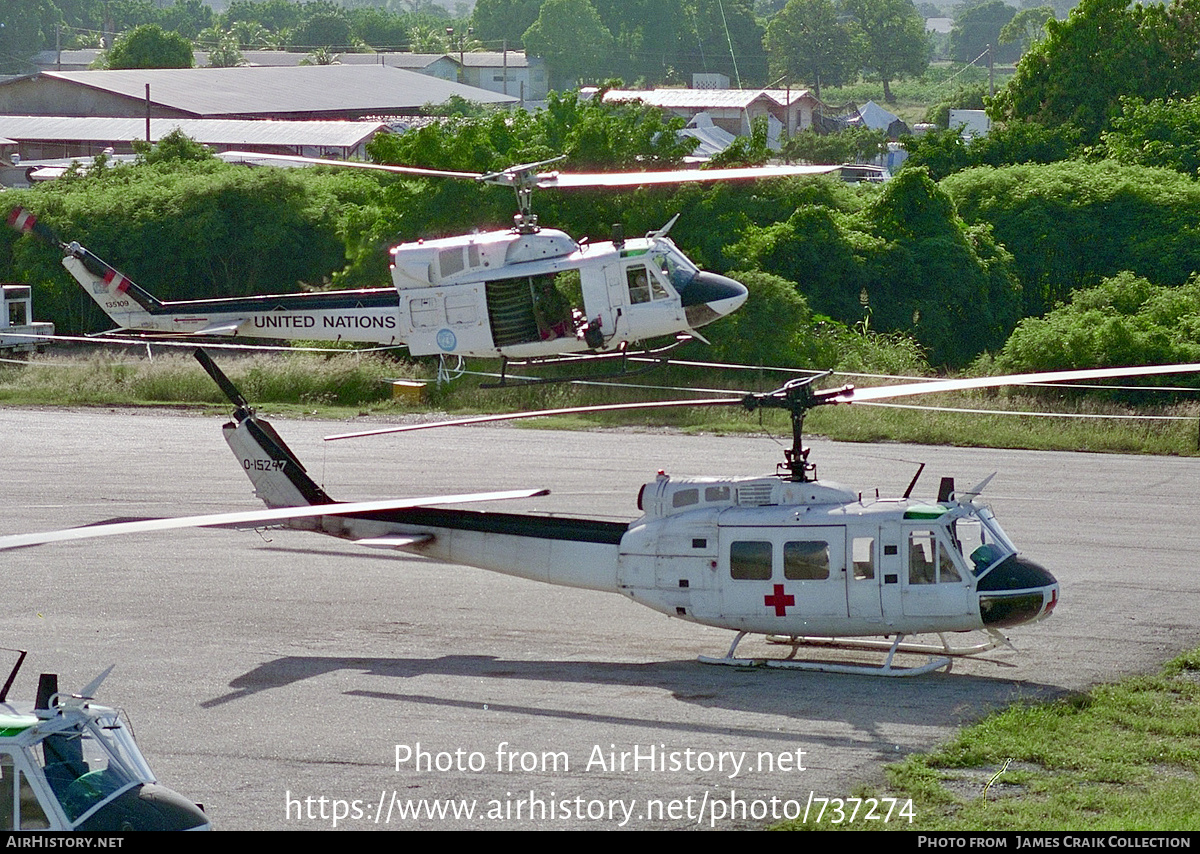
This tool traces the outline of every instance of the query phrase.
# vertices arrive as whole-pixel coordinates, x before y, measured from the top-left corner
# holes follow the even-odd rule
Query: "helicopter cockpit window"
[[[16,768],[11,754],[0,752],[0,830],[40,830],[49,829],[50,823],[44,810],[26,776]]]
[[[829,578],[830,568],[829,544],[824,541],[800,541],[784,543],[784,575],[786,580],[824,580]]]
[[[672,253],[664,253],[656,257],[657,265],[667,280],[678,290],[682,290],[700,271],[685,258]]]
[[[137,782],[152,782],[152,779],[139,779],[134,776],[140,769],[129,770],[121,760],[124,750],[118,740],[106,732],[100,733],[88,729],[81,731],[70,731],[49,736],[40,743],[46,779],[69,819],[74,821],[98,804]]]
[[[909,584],[927,584],[961,582],[961,576],[950,552],[938,539],[933,531],[912,531],[909,537]]]
[[[952,535],[961,554],[968,559],[973,573],[978,576],[1006,556],[1008,552],[991,537],[989,529],[976,518],[963,518],[955,521],[952,525]]]
[[[773,550],[772,543],[763,541],[739,541],[730,544],[730,566],[731,578],[737,580],[770,580],[772,576],[772,568]]]

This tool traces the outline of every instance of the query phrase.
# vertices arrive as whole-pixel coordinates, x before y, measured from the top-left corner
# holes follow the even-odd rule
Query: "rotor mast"
[[[532,193],[534,188],[539,186],[541,181],[548,176],[552,178],[557,177],[557,173],[544,173],[537,171],[548,165],[566,159],[565,154],[539,162],[516,165],[502,171],[489,173],[478,176],[476,180],[481,183],[512,187],[516,193],[518,212],[514,217],[514,224],[517,232],[523,234],[538,232],[537,216],[532,213]]]
[[[814,391],[812,386],[818,380],[831,375],[831,370],[809,377],[790,381],[781,388],[771,392],[751,394],[742,399],[742,405],[749,411],[768,408],[783,409],[789,413],[792,426],[792,448],[784,450],[785,462],[779,466],[788,472],[789,479],[798,482],[808,482],[815,479],[812,475],[816,466],[807,462],[809,451],[803,444],[803,420],[808,411],[818,406],[838,403],[840,396],[854,389],[850,384],[837,389]]]

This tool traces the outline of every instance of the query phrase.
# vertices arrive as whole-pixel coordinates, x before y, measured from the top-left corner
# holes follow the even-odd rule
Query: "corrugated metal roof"
[[[724,108],[743,109],[760,97],[774,101],[778,106],[786,106],[790,94],[791,103],[806,99],[815,100],[808,89],[738,90],[732,89],[656,89],[652,90],[608,90],[604,96],[605,101],[621,101],[640,100],[647,104],[667,109],[720,109]]]
[[[313,146],[353,148],[388,126],[380,122],[362,121],[290,121],[163,118],[151,120],[150,139],[155,142],[177,128],[188,136],[204,144],[236,146]],[[57,140],[100,142],[123,141],[145,138],[145,120],[128,118],[17,116],[0,116],[0,132],[22,141]]]
[[[202,117],[347,112],[398,113],[418,108],[427,103],[441,103],[455,95],[479,103],[517,103],[516,98],[401,69],[374,65],[334,65],[326,66],[123,70],[107,71],[45,72],[41,75],[139,100],[145,98],[145,85],[150,84],[152,103]]]
[[[505,52],[469,52],[462,55],[462,64],[466,67],[494,67],[499,68],[505,66]],[[525,67],[530,64],[525,52],[509,50],[507,54],[507,64],[508,68]],[[457,59],[457,56],[452,54],[451,58]]]

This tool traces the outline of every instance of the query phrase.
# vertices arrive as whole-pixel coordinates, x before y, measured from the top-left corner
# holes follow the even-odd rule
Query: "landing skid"
[[[768,642],[789,645],[793,648],[787,658],[739,658],[734,655],[737,647],[748,632],[739,632],[724,658],[699,656],[700,663],[742,667],[759,667],[889,677],[917,676],[940,670],[950,671],[953,657],[978,654],[1001,646],[1011,646],[1002,634],[989,629],[990,640],[973,646],[960,648],[952,647],[943,634],[939,634],[943,644],[904,643],[904,635],[897,635],[893,641],[862,639],[815,638],[794,636],[768,636]],[[882,665],[873,665],[801,660],[795,658],[801,647],[817,647],[888,652]],[[925,664],[909,667],[899,667],[892,664],[897,653],[929,655],[929,660]]]
[[[669,359],[659,357],[693,338],[689,335],[681,334],[671,343],[660,347],[632,352],[623,347],[619,352],[573,356],[550,357],[538,359],[514,360],[502,357],[501,375],[498,382],[481,384],[480,388],[488,389],[503,388],[521,385],[535,385],[622,379],[648,373],[669,364]],[[608,372],[544,378],[538,377],[508,377],[508,367],[525,367],[545,365],[560,365],[576,363],[602,363],[620,360],[620,370]],[[651,363],[643,367],[630,368],[627,361],[632,358],[653,359]]]
[[[817,637],[769,635],[767,639],[768,643],[787,645],[795,647],[804,646],[859,650],[890,650],[895,648],[897,652],[948,656],[953,657],[971,656],[1002,647],[1013,649],[1012,645],[1002,633],[993,629],[988,629],[989,639],[974,645],[957,647],[951,645],[945,633],[938,633],[941,644],[923,643],[906,643],[899,635],[896,641],[865,639],[860,638],[848,639]]]

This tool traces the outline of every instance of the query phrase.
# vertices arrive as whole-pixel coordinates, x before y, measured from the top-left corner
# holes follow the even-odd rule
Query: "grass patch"
[[[148,359],[106,352],[77,357],[37,357],[22,365],[7,364],[0,368],[0,402],[21,405],[94,405],[217,404],[226,402],[219,389],[191,356],[171,352]],[[411,376],[413,368],[372,354],[343,354],[325,355],[297,353],[293,354],[218,357],[220,365],[251,403],[291,404],[309,407],[355,407],[391,400],[389,380]]]
[[[1157,676],[1137,677],[1054,702],[1009,707],[962,731],[954,740],[932,754],[916,755],[887,768],[887,792],[871,796],[913,799],[913,823],[857,823],[852,829],[887,829],[935,831],[1005,830],[1009,831],[1200,830],[1200,650],[1173,659]],[[790,822],[783,829],[833,829],[830,824]]]
[[[334,419],[370,415],[383,419],[418,409],[467,415],[679,398],[683,388],[724,389],[734,393],[771,390],[785,380],[771,372],[699,370],[673,365],[663,372],[631,379],[633,385],[542,384],[483,390],[480,377],[465,376],[445,386],[427,385],[424,404],[393,400],[387,380],[430,378],[433,367],[370,353],[218,355],[218,362],[253,405],[288,407]],[[1050,418],[856,405],[818,408],[805,419],[806,434],[853,442],[899,441],[922,444],[1197,456],[1200,443],[1200,403],[1136,405],[1095,397],[1012,391],[966,392],[913,400],[917,403],[984,411],[1019,410],[1072,414],[1086,418]],[[218,389],[189,355],[170,353],[148,359],[102,352],[90,355],[40,357],[23,364],[0,364],[0,403],[19,405],[227,405]],[[770,434],[790,443],[788,416],[777,410],[744,411],[735,400],[731,406],[589,413],[516,423],[553,429],[637,428],[725,434]],[[1127,420],[1112,417],[1158,415],[1184,420]],[[834,375],[819,384],[829,388],[845,382],[848,377]],[[701,397],[720,397],[716,392],[703,391]]]

